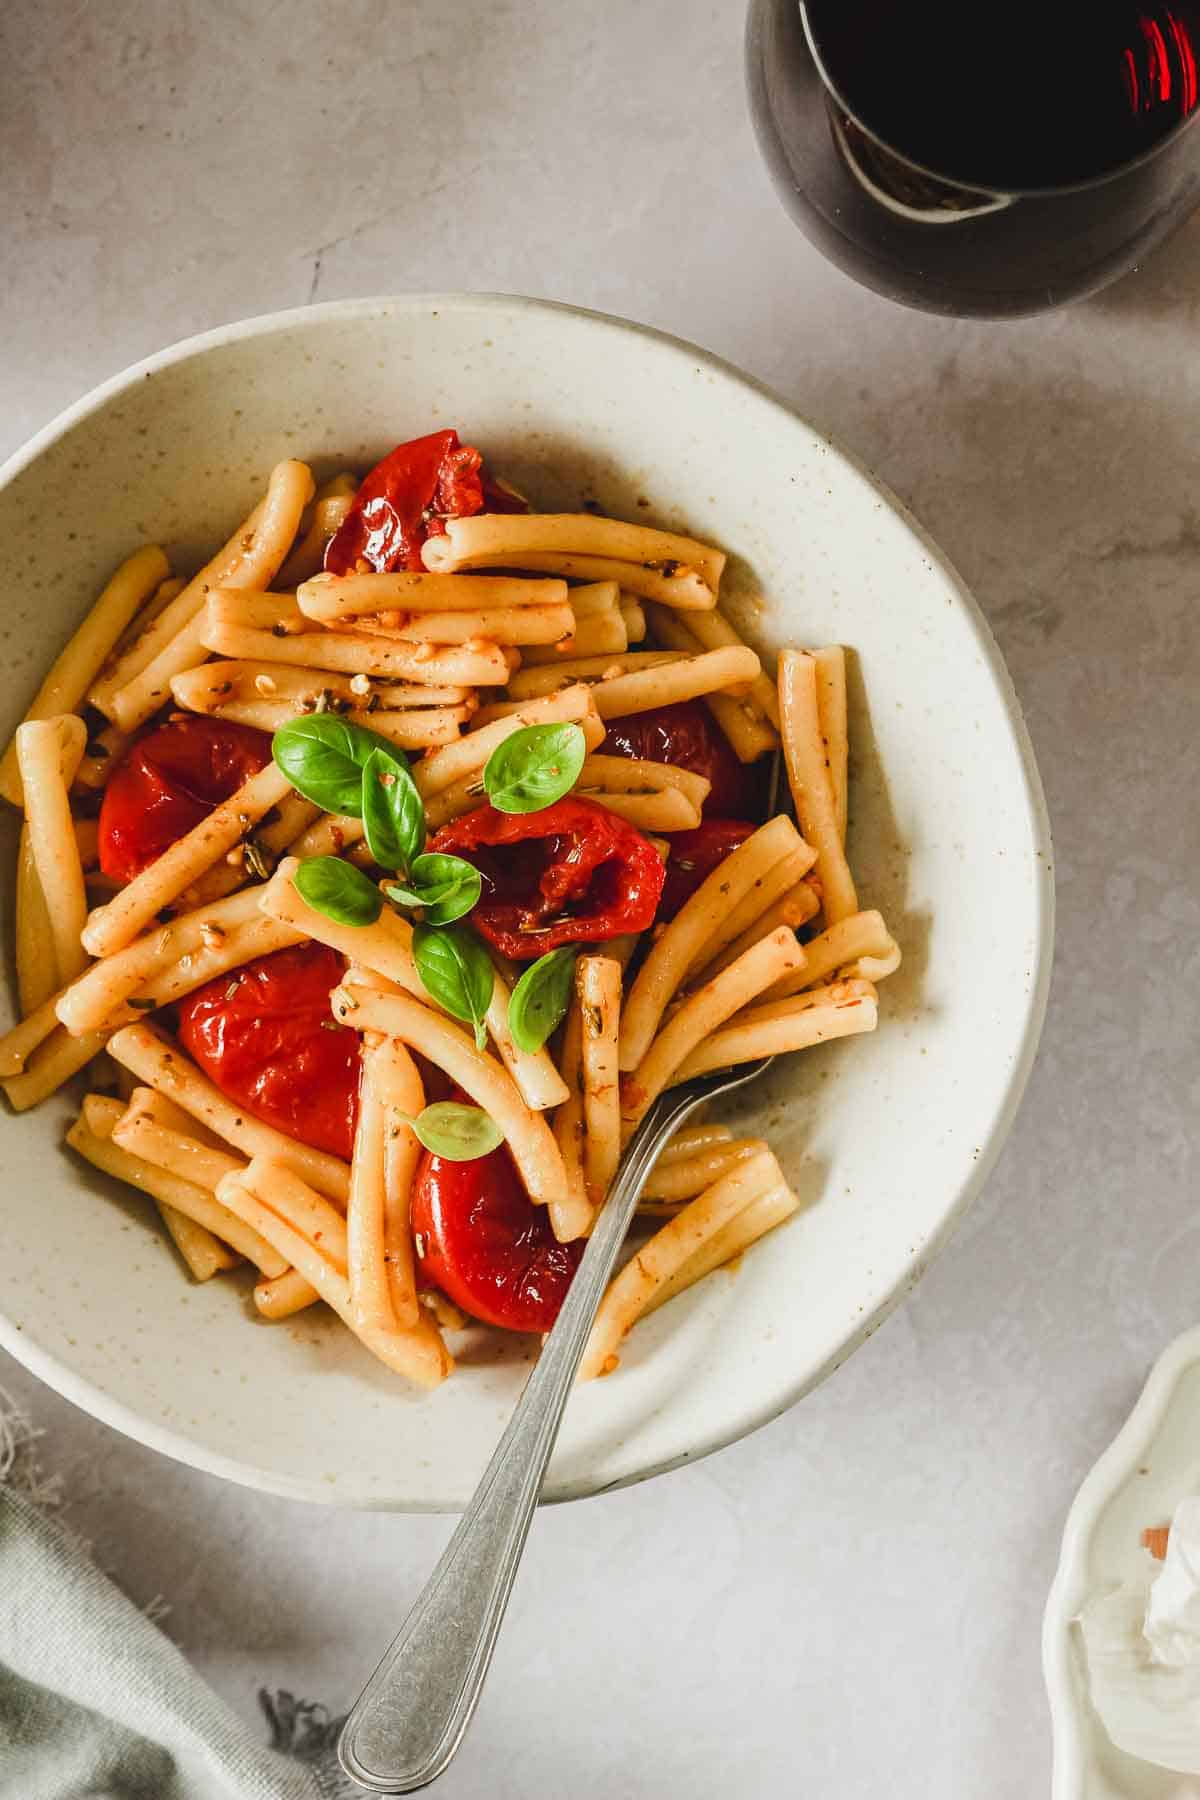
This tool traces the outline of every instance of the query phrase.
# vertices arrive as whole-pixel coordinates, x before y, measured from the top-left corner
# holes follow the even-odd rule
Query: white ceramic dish
[[[1075,1620],[1086,1603],[1131,1579],[1146,1556],[1139,1543],[1144,1528],[1169,1522],[1179,1500],[1200,1493],[1200,1330],[1198,1326],[1174,1341],[1158,1360],[1127,1423],[1083,1483],[1067,1518],[1059,1567],[1048,1599],[1043,1631],[1043,1656],[1054,1738],[1053,1800],[1200,1800],[1200,1779],[1152,1766],[1114,1747],[1091,1704],[1082,1641]]]
[[[548,508],[595,498],[607,512],[680,526],[738,553],[728,589],[747,631],[763,646],[835,640],[854,647],[852,857],[866,902],[883,908],[906,951],[875,1036],[784,1061],[748,1096],[741,1116],[771,1137],[807,1209],[733,1274],[718,1276],[638,1329],[618,1374],[573,1398],[547,1491],[560,1500],[623,1484],[700,1456],[770,1419],[834,1369],[915,1282],[986,1175],[1010,1123],[1033,1058],[1050,971],[1052,886],[1048,829],[1036,770],[1010,683],[979,611],[921,531],[850,458],[752,382],[694,347],[617,320],[535,301],[457,295],[338,303],[236,324],[176,346],[108,383],[57,420],[0,471],[0,539],[22,545],[22,584],[9,597],[6,729],[108,570],[142,538],[160,539],[189,567],[243,515],[279,455],[366,464],[398,440],[451,422]],[[6,1208],[0,1274],[0,1343],[78,1405],[163,1452],[255,1487],[318,1501],[421,1509],[454,1508],[468,1497],[522,1381],[528,1345],[468,1345],[457,1377],[429,1399],[408,1394],[341,1329],[304,1314],[288,1327],[265,1327],[228,1281],[190,1288],[139,1202],[79,1167],[61,1147],[66,1099],[5,1125]]]

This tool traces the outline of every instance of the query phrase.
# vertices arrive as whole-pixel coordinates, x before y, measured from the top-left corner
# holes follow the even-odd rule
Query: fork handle
[[[344,1770],[365,1787],[381,1794],[407,1794],[428,1785],[446,1769],[468,1727],[486,1676],[565,1406],[603,1294],[652,1164],[667,1137],[708,1095],[705,1084],[695,1083],[665,1092],[654,1102],[627,1149],[556,1322],[469,1507],[399,1633],[346,1720],[337,1748]]]

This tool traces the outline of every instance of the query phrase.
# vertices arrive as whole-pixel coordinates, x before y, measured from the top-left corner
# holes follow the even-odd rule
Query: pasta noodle
[[[105,786],[111,773],[132,741],[132,735],[110,725],[104,728],[88,741],[87,748],[76,773],[75,786],[86,791],[100,790]]]
[[[620,1102],[617,1057],[618,1026],[621,996],[621,965],[616,959],[604,956],[584,956],[579,959],[576,976],[581,1022],[581,1066],[583,1109],[586,1133],[584,1164],[587,1187],[594,1204],[601,1201],[615,1175],[620,1153]]]
[[[570,608],[574,623],[570,636],[559,645],[544,647],[533,646],[523,653],[523,665],[552,662],[567,654],[575,658],[604,653],[620,653],[628,650],[629,638],[625,619],[619,605],[619,585],[615,582],[602,582],[575,588],[570,595]]]
[[[164,1095],[248,1157],[267,1156],[281,1161],[328,1197],[345,1205],[349,1190],[349,1168],[338,1158],[292,1139],[232,1104],[183,1054],[173,1042],[145,1024],[125,1026],[108,1040],[109,1053],[143,1082]]]
[[[634,595],[620,591],[619,607],[626,630],[627,643],[632,645],[643,641],[647,633],[647,623],[645,611],[639,599]]]
[[[420,1074],[406,1047],[393,1038],[382,1038],[363,1053],[364,1083],[376,1096],[385,1113],[383,1239],[386,1274],[392,1311],[397,1326],[405,1330],[417,1326],[420,1315],[415,1276],[414,1253],[410,1221],[411,1188],[423,1149],[409,1121],[422,1111],[425,1101]]]
[[[706,1243],[746,1206],[783,1180],[777,1163],[770,1151],[762,1151],[747,1163],[739,1166],[687,1205],[639,1249],[609,1287],[602,1302],[581,1363],[580,1378],[586,1380],[610,1373],[617,1365],[619,1344],[662,1286],[673,1278]]]
[[[735,1167],[750,1160],[768,1147],[762,1140],[750,1138],[736,1139],[731,1138],[664,1164],[661,1155],[645,1184],[644,1195],[649,1200],[677,1204],[694,1197]]]
[[[713,1232],[648,1298],[640,1316],[646,1316],[714,1271],[726,1265],[756,1242],[799,1210],[799,1201],[791,1188],[781,1181],[751,1201],[725,1224]]]
[[[843,919],[810,941],[806,948],[806,965],[800,974],[787,977],[772,989],[773,995],[781,997],[821,982],[836,974],[860,978],[874,983],[895,972],[900,962],[900,951],[879,912],[867,911]]]
[[[780,657],[779,678],[782,738],[789,783],[801,830],[817,852],[817,874],[822,884],[825,919],[830,925],[859,911],[854,884],[844,854],[820,724],[816,664],[813,657],[804,652],[785,650]]]
[[[530,553],[567,553],[635,565],[622,579],[630,587],[638,564],[669,577],[694,573],[706,591],[708,605],[714,604],[725,561],[724,553],[689,537],[585,513],[577,514],[484,514],[447,521],[445,535],[428,539],[422,553],[427,569],[449,572],[474,565],[478,556],[507,557],[510,565],[521,566],[521,556]]]
[[[388,1366],[423,1387],[434,1387],[450,1373],[454,1365],[433,1323],[424,1316],[411,1331],[383,1331],[359,1321],[354,1312],[347,1275],[289,1216],[298,1207],[298,1184],[283,1165],[256,1157],[243,1174],[225,1178],[217,1197],[276,1246],[369,1349]]]
[[[342,471],[318,490],[313,504],[311,521],[293,546],[285,564],[279,571],[277,578],[280,588],[293,589],[317,574],[322,567],[328,543],[349,513],[358,483],[350,471]]]
[[[29,721],[18,727],[15,741],[27,815],[28,843],[46,909],[49,935],[53,948],[57,982],[68,981],[86,965],[87,955],[80,938],[87,915],[86,888],[72,821],[68,790],[85,747],[86,735],[82,720],[72,714],[54,718]]]
[[[675,1071],[677,1081],[762,1057],[809,1048],[817,1044],[875,1029],[877,1018],[875,994],[869,983],[845,983],[799,995],[790,1012],[733,1020],[690,1053]]]
[[[114,899],[91,914],[82,935],[84,947],[95,956],[106,956],[125,947],[154,917],[236,845],[242,843],[254,825],[291,791],[289,781],[273,762],[248,779],[231,798],[215,807],[208,817],[170,847],[157,861],[127,884]]]
[[[26,713],[24,723],[77,711],[114,645],[151,594],[170,573],[165,554],[157,545],[144,547],[122,563],[51,668]],[[22,790],[14,738],[0,761],[0,796],[19,807],[22,803]]]
[[[104,679],[94,685],[88,699],[124,731],[134,731],[166,698],[171,677],[206,659],[202,634],[204,604],[209,590],[219,587],[260,588],[276,574],[294,537],[302,511],[314,493],[311,473],[304,464],[286,460],[273,469],[264,499],[242,529],[161,614]]]
[[[254,1288],[255,1307],[264,1318],[274,1321],[285,1319],[318,1302],[322,1297],[297,1269],[290,1268],[285,1274],[277,1278],[260,1280]]]
[[[817,712],[839,838],[844,846],[847,826],[848,768],[848,737],[845,650],[840,646],[828,646],[812,652],[815,668]]]
[[[81,1037],[72,1037],[62,1026],[52,1030],[27,1059],[21,1072],[0,1080],[9,1103],[15,1111],[22,1112],[39,1104],[87,1066],[106,1045],[108,1034],[103,1030],[88,1033]]]
[[[412,644],[359,634],[311,631],[292,636],[275,636],[270,630],[202,622],[201,641],[204,651],[234,658],[320,669],[345,674],[365,674],[418,684],[445,685],[504,686],[511,666],[499,645],[480,639],[457,645]]]
[[[760,664],[754,652],[747,649],[724,649],[689,657],[665,652],[651,664],[645,659],[654,653],[637,653],[613,661],[609,666],[613,673],[600,670],[591,695],[599,717],[606,719],[647,711],[743,686],[759,672]],[[508,683],[510,692],[518,696],[545,691],[545,686],[564,673],[561,667],[524,669]],[[571,671],[572,675],[585,673],[577,665]],[[620,668],[621,663],[635,665],[627,670]]]
[[[172,678],[172,693],[178,704],[196,712],[210,712],[224,700],[245,701],[260,699],[288,707],[289,716],[326,711],[345,713],[358,709],[373,715],[380,711],[407,711],[414,708],[438,707],[474,709],[474,695],[470,687],[442,687],[351,676],[325,669],[292,668],[279,663],[234,659],[203,665]]]
[[[395,1331],[397,1323],[391,1297],[385,1245],[386,1196],[385,1160],[387,1125],[385,1108],[374,1084],[368,1080],[361,1084],[346,1219],[350,1304],[357,1330]]]
[[[568,603],[568,585],[560,579],[534,580],[503,577],[469,577],[402,571],[394,573],[370,573],[345,576],[319,575],[305,582],[297,591],[298,605],[309,618],[328,625],[347,618],[374,617],[387,613],[508,611],[519,607],[558,608]]]
[[[23,1015],[33,1014],[54,992],[57,984],[57,963],[49,914],[34,856],[27,822],[21,828],[18,850],[15,908],[16,964],[20,1005]]]
[[[708,609],[714,605],[713,593],[700,574],[690,567],[633,563],[609,557],[567,552],[521,551],[517,566],[530,573],[550,574],[587,584],[614,580],[628,595],[687,610]],[[481,570],[514,567],[512,554],[495,550],[476,552],[456,563],[459,569]]]

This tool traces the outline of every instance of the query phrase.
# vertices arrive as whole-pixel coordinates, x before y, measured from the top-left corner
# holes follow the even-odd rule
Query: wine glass
[[[799,226],[831,260],[868,287],[905,304],[941,313],[999,317],[1038,312],[1094,292],[1131,269],[1200,203],[1200,139],[1191,128],[1197,116],[1200,0],[979,0],[975,7],[944,0],[750,0],[746,48],[751,107],[758,140],[785,205]]]

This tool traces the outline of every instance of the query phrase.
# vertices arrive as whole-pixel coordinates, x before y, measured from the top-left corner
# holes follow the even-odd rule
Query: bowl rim
[[[690,340],[637,321],[571,303],[494,291],[448,290],[347,298],[291,307],[228,322],[178,340],[105,379],[60,412],[0,463],[0,489],[6,487],[67,433],[141,380],[210,350],[284,332],[304,323],[429,312],[487,313],[498,307],[527,314],[559,314],[648,340],[751,392],[794,426],[798,424],[900,517],[959,604],[1001,703],[1017,750],[1031,839],[1042,849],[1035,898],[1035,973],[1027,992],[1018,1049],[995,1104],[981,1151],[932,1232],[916,1244],[892,1285],[816,1368],[758,1406],[745,1406],[731,1420],[679,1454],[662,1457],[614,1480],[565,1482],[542,1496],[545,1505],[629,1487],[703,1458],[748,1436],[781,1415],[831,1375],[879,1328],[925,1273],[989,1178],[1014,1121],[1034,1064],[1047,1007],[1053,965],[1055,892],[1051,823],[1034,749],[1008,668],[982,609],[950,561],[900,498],[855,455],[783,399],[772,387]],[[290,1476],[224,1455],[146,1417],[23,1336],[23,1329],[0,1311],[0,1347],[63,1398],[117,1431],[178,1462],[260,1492],[345,1508],[427,1513],[460,1511],[465,1503],[459,1496],[412,1501],[356,1492],[351,1482],[338,1492],[319,1480]]]

